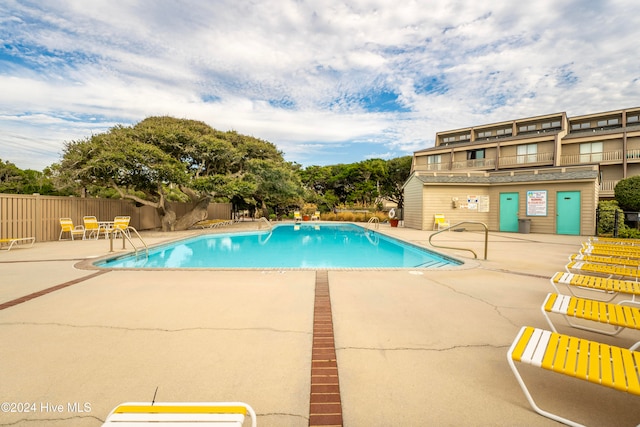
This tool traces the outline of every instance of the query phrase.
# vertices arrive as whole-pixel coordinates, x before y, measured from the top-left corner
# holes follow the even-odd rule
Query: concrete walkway
[[[245,401],[257,411],[259,426],[308,426],[315,272],[302,270],[226,271],[98,271],[81,267],[83,261],[108,254],[108,241],[37,242],[34,247],[0,252],[0,305],[60,285],[70,285],[0,310],[0,402],[14,402],[15,412],[0,412],[0,425],[28,426],[45,424],[55,426],[99,426],[113,407],[126,401],[176,401]],[[547,327],[539,308],[546,294],[552,291],[548,277],[565,266],[569,254],[576,252],[587,237],[500,233],[489,233],[488,260],[475,260],[469,252],[445,249],[439,250],[465,261],[464,267],[441,270],[330,270],[329,278],[344,426],[558,425],[532,412],[506,361],[506,352],[521,325]],[[523,374],[540,406],[589,425],[634,426],[640,422],[640,405],[637,397],[539,369],[523,367]],[[433,239],[443,245],[470,247],[483,258],[483,233],[472,231],[442,233]],[[614,338],[560,326],[559,331],[628,347],[639,338],[630,330]],[[427,247],[430,232],[381,225],[379,230]],[[146,242],[154,244],[194,232],[166,234],[143,233]],[[257,228],[257,223],[244,223],[216,231]]]

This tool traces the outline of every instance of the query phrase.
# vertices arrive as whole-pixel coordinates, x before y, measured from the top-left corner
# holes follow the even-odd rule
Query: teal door
[[[576,235],[580,235],[581,201],[581,195],[579,191],[569,191],[565,192],[557,192],[557,219],[556,224],[557,234]]]
[[[500,207],[499,230],[505,232],[518,232],[518,217],[519,195],[516,191],[515,193],[500,193]]]

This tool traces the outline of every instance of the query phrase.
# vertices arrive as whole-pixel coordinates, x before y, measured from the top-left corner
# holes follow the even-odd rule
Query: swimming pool
[[[299,225],[289,224],[274,226],[271,230],[239,233],[207,234],[175,242],[150,249],[148,255],[129,255],[96,262],[95,266],[106,268],[294,268],[439,268],[460,265],[461,261],[398,240],[353,224],[336,223]]]

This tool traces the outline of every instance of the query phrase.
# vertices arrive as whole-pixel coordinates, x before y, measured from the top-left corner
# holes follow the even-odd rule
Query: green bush
[[[624,223],[624,217],[623,210],[618,205],[618,201],[602,201],[598,203],[599,213],[598,227],[597,234],[600,235],[612,235],[614,230],[615,220],[615,212],[618,211],[618,221],[619,219],[618,228],[619,232],[626,227]]]
[[[640,212],[640,175],[636,175],[622,180],[618,182],[614,189],[615,198],[622,210],[629,211]]]

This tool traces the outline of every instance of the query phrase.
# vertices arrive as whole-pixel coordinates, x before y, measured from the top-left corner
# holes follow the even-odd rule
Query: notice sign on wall
[[[547,216],[547,190],[541,190],[539,191],[527,191],[526,199],[527,211],[526,216]]]

